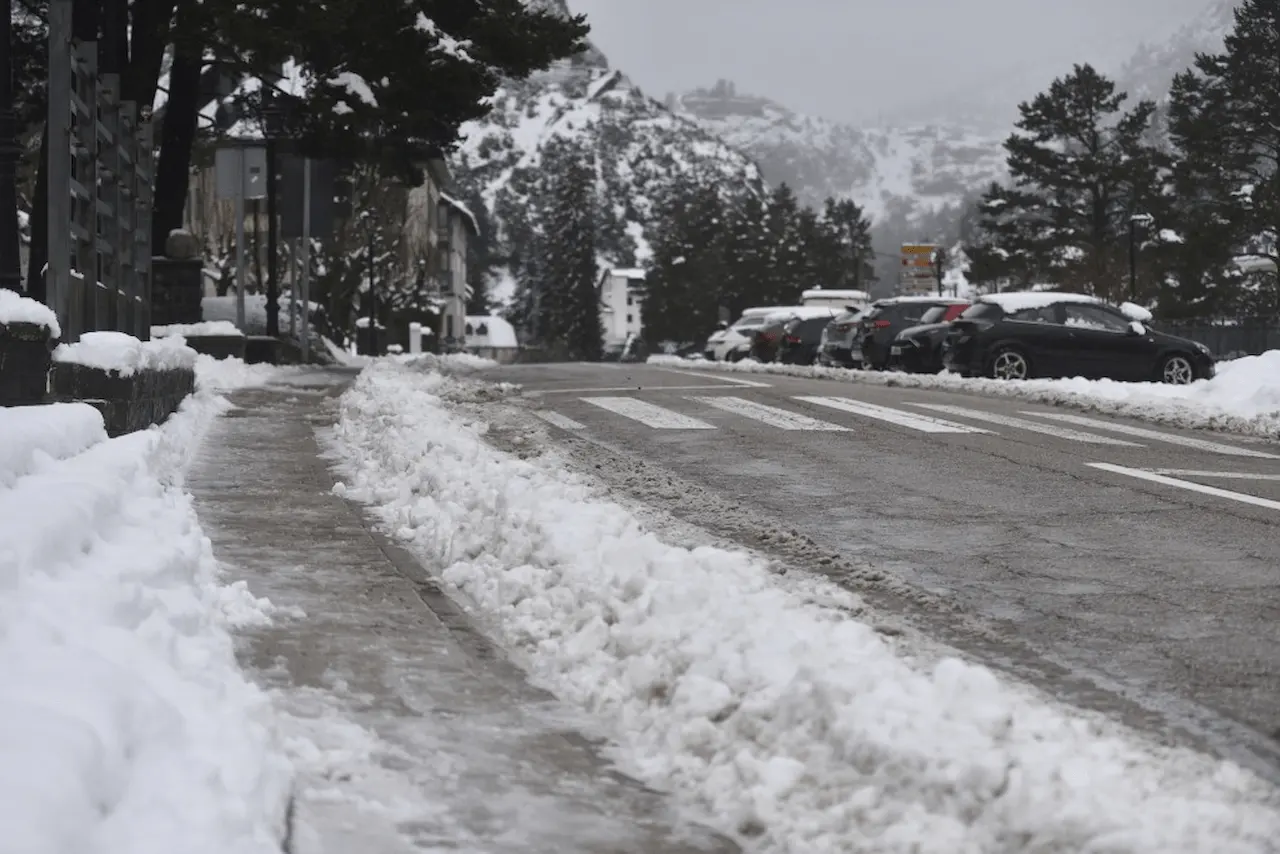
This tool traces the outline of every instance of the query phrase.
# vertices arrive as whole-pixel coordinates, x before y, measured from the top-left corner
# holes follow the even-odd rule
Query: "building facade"
[[[623,346],[631,336],[639,337],[643,327],[642,310],[644,273],[643,269],[627,268],[613,268],[604,270],[598,287],[600,298],[601,322],[605,349]]]

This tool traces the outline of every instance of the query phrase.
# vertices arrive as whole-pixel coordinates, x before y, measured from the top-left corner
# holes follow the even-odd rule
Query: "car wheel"
[[[1163,360],[1160,371],[1160,380],[1164,383],[1174,385],[1186,385],[1192,383],[1196,378],[1194,366],[1189,358],[1182,354],[1173,354]]]
[[[989,362],[988,376],[994,379],[1009,380],[1024,380],[1030,377],[1031,373],[1030,364],[1026,356],[1015,347],[1005,346],[996,351]]]

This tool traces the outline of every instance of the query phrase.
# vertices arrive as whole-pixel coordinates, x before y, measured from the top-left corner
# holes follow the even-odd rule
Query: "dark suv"
[[[904,329],[896,335],[890,347],[889,366],[890,370],[901,370],[911,373],[939,373],[942,369],[942,346],[951,322],[961,315],[968,307],[968,302],[947,306],[935,306],[927,310],[921,318],[920,324]]]
[[[888,365],[892,343],[898,332],[921,323],[926,311],[939,306],[965,305],[966,300],[943,297],[921,296],[907,296],[876,301],[860,318],[855,334],[851,356],[854,361],[861,361],[865,368],[883,370]]]
[[[1011,292],[981,297],[952,324],[942,348],[945,369],[965,375],[1008,379],[1079,377],[1186,384],[1215,375],[1215,361],[1209,350],[1196,342],[1154,331],[1147,323],[1151,316],[1138,306],[1118,308],[1088,296],[1058,292],[1040,293]]]

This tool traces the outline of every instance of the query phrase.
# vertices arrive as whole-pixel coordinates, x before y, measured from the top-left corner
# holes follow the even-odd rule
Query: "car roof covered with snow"
[[[879,306],[888,306],[892,305],[925,303],[934,304],[952,304],[956,305],[969,304],[969,300],[962,298],[922,295],[909,295],[879,299],[872,305]]]
[[[978,302],[997,305],[1007,313],[1044,307],[1056,304],[1069,302],[1080,303],[1102,303],[1100,299],[1089,295],[1067,292],[1045,291],[1041,292],[1010,292],[980,296]]]
[[[843,312],[843,308],[836,306],[818,305],[816,306],[797,306],[776,310],[765,316],[766,323],[772,323],[792,319],[809,319],[825,317],[833,317]]]

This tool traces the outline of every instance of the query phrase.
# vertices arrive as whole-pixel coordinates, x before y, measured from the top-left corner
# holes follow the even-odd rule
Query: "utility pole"
[[[12,28],[13,0],[8,0],[6,12],[0,25],[0,45],[4,50],[2,67],[0,67],[0,288],[22,291],[19,253],[20,240],[17,206],[16,172],[21,149],[18,143],[14,102],[12,47]]]
[[[934,257],[934,263],[935,275],[937,283],[937,295],[942,298],[944,291],[944,267],[946,260],[946,252],[942,247],[938,247],[935,252]]]
[[[367,235],[367,256],[369,280],[369,302],[367,310],[369,325],[370,356],[378,356],[378,344],[375,276],[374,231],[372,221],[370,219]]]
[[[266,335],[270,337],[278,337],[280,333],[279,324],[279,307],[277,201],[276,160],[276,136],[272,115],[268,115],[265,145],[266,149],[267,247],[266,327]]]
[[[1137,271],[1136,267],[1137,253],[1137,244],[1136,237],[1137,217],[1131,217],[1129,221],[1129,231],[1128,235],[1129,243],[1129,300],[1136,304],[1137,298]]]

